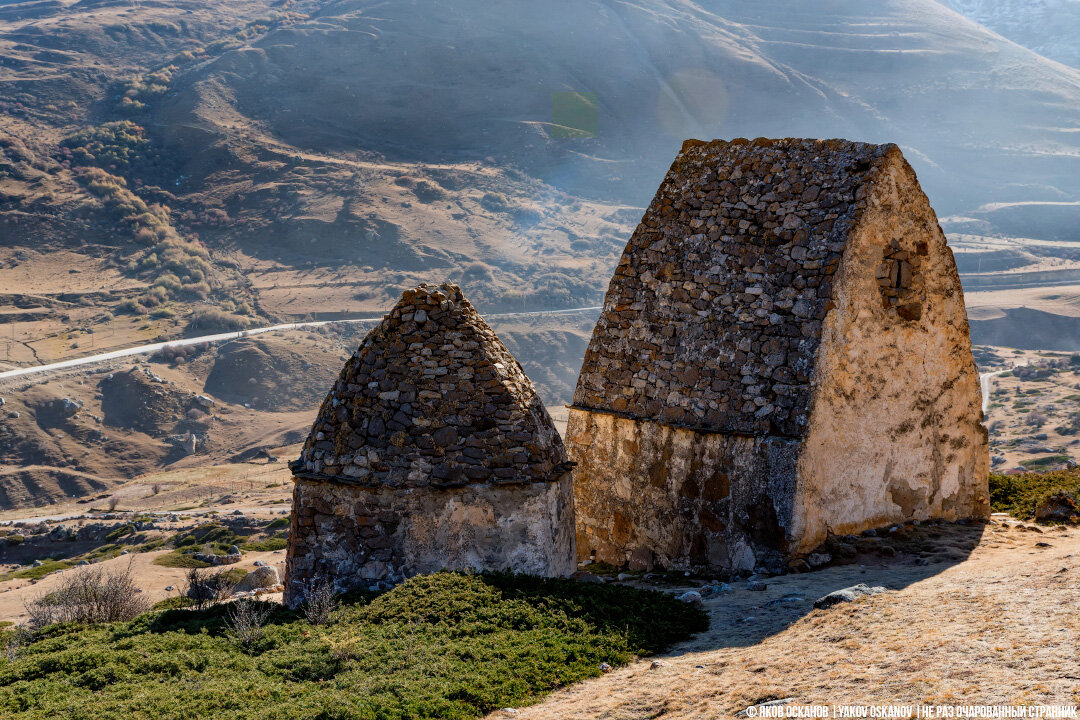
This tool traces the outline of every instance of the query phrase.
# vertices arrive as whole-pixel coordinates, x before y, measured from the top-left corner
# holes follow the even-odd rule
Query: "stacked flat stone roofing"
[[[833,278],[851,228],[865,206],[866,182],[889,153],[900,153],[895,145],[876,145],[840,140],[738,140],[730,141],[687,141],[626,247],[606,296],[604,310],[587,352],[574,399],[575,406],[713,432],[800,437],[806,430],[811,377],[825,315],[832,305]],[[901,280],[907,253],[881,270],[884,301],[902,318],[908,309],[902,288],[884,287]]]
[[[504,484],[556,480],[569,470],[562,440],[523,369],[454,284],[423,285],[404,293],[398,304],[366,338],[348,362],[322,406],[299,458],[292,466],[296,477],[372,487],[452,487],[475,483]]]

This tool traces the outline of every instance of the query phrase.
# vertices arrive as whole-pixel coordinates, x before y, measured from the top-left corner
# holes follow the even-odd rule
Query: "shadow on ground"
[[[821,549],[833,557],[828,565],[811,572],[785,575],[764,579],[765,591],[750,591],[746,581],[732,580],[732,591],[704,598],[704,606],[710,617],[710,629],[673,649],[668,655],[730,647],[755,645],[768,637],[781,632],[814,610],[814,601],[834,591],[861,583],[893,590],[899,590],[935,575],[967,559],[983,538],[987,526],[977,523],[951,524],[904,525],[889,533],[887,528],[874,537],[861,536],[832,539]]]

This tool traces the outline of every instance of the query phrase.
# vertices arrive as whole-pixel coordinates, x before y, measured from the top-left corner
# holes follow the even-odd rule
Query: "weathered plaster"
[[[834,309],[826,316],[815,373],[810,422],[799,464],[794,553],[812,550],[830,533],[845,534],[909,519],[983,517],[989,514],[987,486],[988,456],[986,429],[982,426],[978,373],[972,357],[963,294],[954,260],[932,209],[913,172],[898,150],[892,151],[873,179],[868,206],[851,234],[834,283]],[[921,305],[918,319],[904,319],[898,307],[884,303],[875,275],[890,241],[894,241],[916,261],[907,302]]]
[[[317,577],[327,577],[339,592],[368,586],[377,581],[397,582],[413,575],[443,570],[510,571],[546,576],[565,576],[576,569],[572,485],[568,474],[557,481],[498,486],[482,483],[443,489],[374,487],[366,488],[296,478],[287,559],[285,602],[291,606],[300,602],[309,583]]]
[[[760,438],[704,432],[572,407],[566,432],[569,450],[578,460],[574,486],[579,558],[644,569],[656,566],[686,570],[712,567],[750,569],[767,557],[779,563],[786,552],[793,511],[794,469],[798,441],[780,438]]]

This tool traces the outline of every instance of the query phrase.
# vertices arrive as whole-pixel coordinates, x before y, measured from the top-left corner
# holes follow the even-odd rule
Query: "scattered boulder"
[[[808,563],[804,559],[798,558],[790,561],[788,564],[788,571],[795,574],[809,572],[811,569]]]
[[[238,592],[247,591],[252,591],[274,587],[281,584],[280,576],[276,568],[266,565],[257,567],[251,571],[237,584],[236,589]]]
[[[193,432],[189,432],[182,434],[168,437],[167,441],[180,451],[187,455],[195,454],[200,447],[205,447],[207,438],[204,436],[201,437]]]
[[[605,583],[605,579],[587,571],[580,570],[573,573],[570,577],[571,579],[587,583]]]
[[[35,406],[35,415],[39,425],[43,427],[53,427],[61,425],[76,415],[81,409],[83,405],[82,401],[66,397],[45,400]]]
[[[747,590],[757,592],[765,591],[767,588],[767,584],[758,580],[751,579],[747,581],[746,588]]]
[[[815,601],[814,607],[818,609],[828,608],[834,605],[846,602],[851,602],[858,598],[863,596],[874,595],[886,592],[886,588],[881,586],[867,586],[864,582],[850,587],[834,591],[822,597]]]
[[[698,592],[704,597],[708,597],[714,595],[722,594],[730,591],[731,587],[729,584],[721,582],[722,583],[713,583],[707,584],[701,587]]]
[[[1036,508],[1035,517],[1036,521],[1046,523],[1075,523],[1080,522],[1080,510],[1072,499],[1062,490],[1056,495],[1045,500]]]
[[[695,605],[699,607],[703,605],[703,599],[701,594],[696,591],[687,591],[676,597],[676,599],[685,603]]]
[[[220,555],[212,553],[196,553],[192,556],[198,561],[208,563],[215,566],[233,564],[240,562],[242,556],[239,551],[226,555]]]

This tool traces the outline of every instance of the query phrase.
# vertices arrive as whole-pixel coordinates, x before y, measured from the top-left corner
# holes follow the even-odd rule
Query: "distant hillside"
[[[1080,0],[941,0],[943,4],[1009,39],[1050,59],[1080,69],[1080,43],[1076,40],[1080,32]]]
[[[845,137],[902,144],[942,215],[965,213],[992,202],[1077,200],[1076,126],[1080,118],[1080,71],[1062,68],[927,0],[866,3],[849,0],[811,7],[782,2],[599,2],[559,0],[525,6],[469,0],[412,4],[347,0],[323,6],[310,20],[279,29],[182,74],[152,116],[189,129],[180,146],[193,182],[215,177],[224,148],[236,146],[236,127],[252,127],[294,147],[330,154],[367,149],[399,162],[493,159],[496,165],[517,167],[567,192],[643,206],[680,143],[686,137],[785,136]],[[596,93],[596,138],[560,140],[552,92],[585,91]],[[1033,234],[1059,234],[1062,223],[1049,217]]]
[[[619,252],[683,138],[746,136],[837,136],[901,145],[949,228],[1067,241],[1075,236],[1072,210],[1080,200],[1080,74],[1007,40],[931,0],[797,4],[778,0],[725,2],[552,0],[543,3],[328,0],[163,0],[135,5],[87,1],[0,4],[0,288],[0,321],[9,320],[0,362],[19,364],[158,337],[233,329],[271,320],[379,313],[409,284],[455,279],[483,310],[564,308],[597,303]]]

